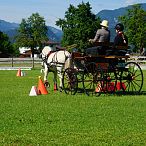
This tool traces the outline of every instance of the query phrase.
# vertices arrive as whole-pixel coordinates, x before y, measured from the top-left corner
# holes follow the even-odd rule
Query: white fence
[[[24,70],[26,69],[37,68],[41,68],[41,64],[42,60],[41,58],[33,58],[35,59],[31,58],[0,58],[0,70],[12,70],[12,69],[14,70],[19,68],[23,68]],[[130,56],[130,59],[129,57],[128,61],[132,61],[138,63],[141,67],[142,69],[146,69],[146,56]]]
[[[35,59],[31,58],[0,58],[0,70],[7,70],[5,69],[10,70],[14,70],[20,68],[25,69],[23,70],[34,68],[35,66],[35,68],[39,67],[40,69],[42,60],[41,58],[33,58]]]
[[[130,61],[135,62],[140,65],[140,66],[142,70],[146,70],[146,56],[132,56],[127,60]]]
[[[131,60],[139,64],[139,63],[143,64],[141,63],[146,63],[146,56],[131,56],[129,60]]]

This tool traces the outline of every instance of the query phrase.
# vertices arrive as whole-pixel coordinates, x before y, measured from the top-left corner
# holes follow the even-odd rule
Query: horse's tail
[[[64,69],[72,67],[72,62],[71,55],[68,55],[66,61],[65,62]]]

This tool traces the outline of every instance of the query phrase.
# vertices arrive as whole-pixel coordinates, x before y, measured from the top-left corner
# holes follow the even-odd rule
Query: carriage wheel
[[[77,76],[78,82],[78,93],[84,93],[83,82],[83,71],[85,70],[78,70]]]
[[[89,64],[85,65],[85,67],[83,75],[83,87],[85,92],[88,96],[92,95],[90,96],[100,96],[102,92],[103,78],[103,73],[101,68],[96,66],[97,65],[93,62],[90,62],[92,63],[87,63]]]
[[[77,70],[76,72],[76,70],[71,68],[68,68],[64,71],[63,76],[62,82],[63,84],[63,88],[66,94],[71,94],[72,95],[76,94],[78,87]]]
[[[121,87],[124,92],[127,92],[131,94],[136,93],[140,93],[141,90],[143,85],[143,73],[140,67],[137,63],[133,62],[129,62],[127,63],[126,63],[125,67],[122,72],[121,75],[120,81],[121,83]]]
[[[116,69],[113,65],[109,64],[111,65],[106,69],[104,69],[104,74],[103,81],[104,79],[103,89],[104,93],[114,93],[116,90],[117,80],[117,76]]]

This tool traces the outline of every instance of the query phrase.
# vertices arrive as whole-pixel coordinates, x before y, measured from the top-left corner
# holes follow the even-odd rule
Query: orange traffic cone
[[[55,91],[59,90],[57,88],[57,83],[54,83],[54,91]]]
[[[21,74],[21,69],[19,68],[17,72],[16,76],[21,76],[22,72]]]
[[[111,82],[107,84],[107,89],[110,93],[110,91],[114,91],[115,86],[113,82]]]
[[[36,86],[32,86],[31,91],[30,90],[29,96],[37,96],[37,90]]]
[[[44,81],[42,81],[40,76],[39,75],[38,87],[37,86],[38,94],[45,94],[43,95],[48,94],[47,88],[46,90],[44,83],[42,82]]]
[[[119,92],[122,88],[123,89],[126,90],[126,86],[123,82],[121,83],[122,82],[117,82],[117,83],[116,87]]]
[[[119,85],[121,85],[121,89],[122,89],[126,90],[126,86],[123,82]]]
[[[119,82],[117,82],[116,86],[116,90],[119,91],[121,90],[121,83]]]
[[[100,83],[98,83],[96,89],[95,87],[95,92],[97,92],[97,93],[102,91],[102,88]]]

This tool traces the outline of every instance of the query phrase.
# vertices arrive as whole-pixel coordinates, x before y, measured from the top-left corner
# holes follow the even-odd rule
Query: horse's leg
[[[63,88],[62,77],[63,79],[62,72],[62,68],[60,67],[56,70],[58,70],[58,74],[60,85],[59,86],[61,92]]]
[[[54,75],[54,91],[58,90],[57,87],[57,69],[55,67],[53,71]]]
[[[47,88],[48,84],[49,84],[47,79],[48,75],[48,67],[45,63],[44,66],[44,83]]]

